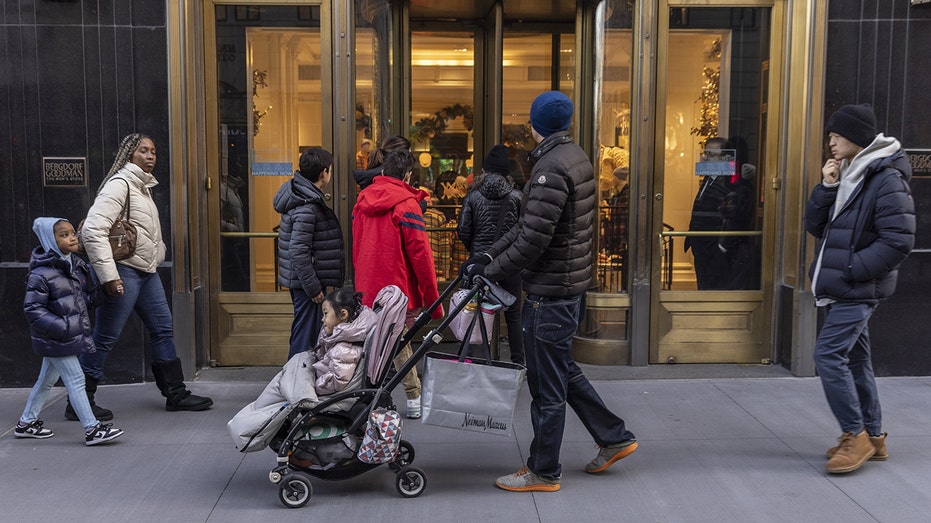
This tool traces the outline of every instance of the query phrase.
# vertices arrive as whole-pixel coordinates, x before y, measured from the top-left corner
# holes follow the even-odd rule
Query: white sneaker
[[[112,427],[112,423],[102,424],[104,423],[97,423],[99,424],[88,432],[85,432],[85,443],[87,446],[91,446],[108,442],[122,435],[123,431],[120,429]]]
[[[412,399],[408,399],[406,404],[407,410],[406,417],[410,419],[417,419],[421,417],[421,397],[417,396],[419,397]]]

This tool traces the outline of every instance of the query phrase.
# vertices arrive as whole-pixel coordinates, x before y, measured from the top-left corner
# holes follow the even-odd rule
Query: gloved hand
[[[485,253],[476,253],[463,263],[460,268],[459,272],[460,276],[467,276],[471,266],[478,264],[486,265],[492,261],[493,259],[489,254]]]
[[[467,283],[467,286],[472,286],[476,277],[479,276],[484,276],[486,267],[486,263],[476,262],[469,266],[466,270],[464,283]]]

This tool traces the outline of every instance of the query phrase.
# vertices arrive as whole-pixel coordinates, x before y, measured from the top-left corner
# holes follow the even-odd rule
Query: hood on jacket
[[[482,195],[491,200],[498,200],[508,195],[512,189],[510,182],[502,175],[495,173],[488,173],[485,177],[478,189]]]
[[[426,195],[423,191],[414,188],[401,180],[385,176],[377,176],[372,184],[360,193],[353,213],[365,215],[381,215],[389,213],[401,202],[409,198],[419,203]]]
[[[332,334],[326,335],[325,330],[321,329],[319,343],[327,349],[339,342],[357,343],[365,341],[366,337],[371,329],[375,324],[377,318],[375,312],[367,306],[363,306],[355,320],[334,326]]]
[[[54,231],[54,225],[61,221],[71,223],[67,220],[62,218],[52,217],[39,217],[34,220],[33,226],[33,230],[39,239],[42,247],[46,252],[54,252],[60,257],[65,258],[66,256],[58,247]]]
[[[370,169],[362,170],[357,169],[353,171],[353,178],[358,185],[361,191],[373,183],[375,177],[379,176],[383,169],[381,165]]]
[[[908,181],[911,176],[911,169],[906,158],[903,164],[896,168],[893,164],[893,159],[899,152],[904,158],[904,153],[901,149],[901,145],[895,138],[887,137],[880,133],[874,139],[872,143],[858,153],[852,161],[842,160],[839,169],[841,174],[835,203],[833,217],[837,216],[845,206],[850,197],[867,176],[877,172],[890,165],[902,172]]]
[[[295,175],[291,180],[283,184],[273,199],[273,206],[276,212],[283,214],[296,207],[318,200],[322,203],[324,202],[324,194],[317,186],[302,176]]]

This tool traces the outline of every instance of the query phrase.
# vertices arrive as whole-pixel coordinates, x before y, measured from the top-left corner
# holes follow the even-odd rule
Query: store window
[[[458,213],[468,187],[472,180],[473,152],[474,38],[472,33],[445,32],[412,32],[411,37],[411,96],[410,137],[413,153],[416,161],[411,184],[431,194],[424,215],[434,257],[438,281],[448,281],[456,278],[460,266],[468,257],[468,252],[456,234]]]
[[[631,12],[627,2],[614,1],[609,3],[605,13],[604,44],[604,62],[602,70],[601,103],[596,109],[599,126],[599,144],[596,177],[599,187],[599,218],[597,263],[596,269],[599,291],[612,293],[627,292],[629,287],[629,272],[630,191],[631,77],[632,31]]]

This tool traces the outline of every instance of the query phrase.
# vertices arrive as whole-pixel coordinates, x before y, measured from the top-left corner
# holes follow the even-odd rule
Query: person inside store
[[[356,169],[364,171],[368,168],[369,158],[371,151],[371,140],[367,139],[362,139],[359,150],[356,154]]]
[[[393,136],[386,139],[381,146],[371,150],[365,168],[354,170],[353,175],[360,191],[371,185],[375,177],[381,174],[385,155],[390,152],[396,150],[411,150],[411,142],[406,138],[402,136]]]
[[[211,398],[193,394],[185,385],[181,361],[177,355],[173,334],[173,322],[165,291],[156,269],[166,258],[166,246],[163,242],[158,210],[151,194],[158,181],[153,173],[156,163],[156,147],[151,137],[133,132],[123,138],[113,163],[100,187],[80,232],[89,262],[110,299],[96,310],[93,338],[96,352],[83,354],[79,357],[85,377],[85,389],[94,414],[98,420],[105,421],[113,418],[112,411],[96,405],[95,398],[99,382],[104,376],[105,362],[131,314],[135,312],[148,330],[151,367],[158,388],[166,399],[165,408],[169,411],[201,411],[210,408],[213,403]],[[138,231],[134,254],[128,258],[115,261],[109,238],[111,226],[120,218],[128,220]],[[71,421],[78,419],[69,401],[64,416]]]
[[[816,254],[809,273],[816,306],[823,309],[823,322],[815,344],[814,361],[827,401],[842,431],[838,444],[827,451],[826,472],[835,474],[848,473],[858,469],[868,460],[887,460],[886,434],[882,429],[882,414],[873,368],[868,323],[880,300],[891,297],[896,288],[898,269],[914,246],[916,225],[915,206],[909,186],[912,171],[908,158],[899,141],[878,132],[875,114],[868,104],[843,106],[830,116],[826,124],[830,153],[821,170],[821,181],[812,190],[805,212],[805,228],[817,239]]]
[[[462,265],[461,272],[471,279],[481,274],[494,282],[506,281],[513,274],[520,274],[526,294],[522,315],[528,384],[531,395],[531,418],[533,435],[526,464],[516,472],[497,478],[496,487],[513,492],[554,492],[560,490],[561,476],[560,453],[568,406],[575,412],[600,449],[597,454],[583,469],[588,473],[601,473],[639,448],[634,435],[626,429],[625,422],[607,407],[572,356],[572,340],[584,312],[585,294],[591,283],[593,258],[592,253],[596,207],[596,185],[593,166],[585,151],[573,141],[568,132],[574,108],[571,100],[560,91],[548,91],[536,97],[530,108],[531,131],[538,145],[528,154],[533,168],[524,191],[521,215],[518,223],[485,251],[473,256]]]
[[[490,149],[483,162],[482,169],[469,189],[463,201],[457,226],[458,237],[468,250],[470,256],[474,256],[476,252],[484,252],[507,231],[517,223],[520,209],[521,193],[515,189],[508,176],[509,168],[509,152],[506,146],[499,144]],[[502,288],[518,299],[504,312],[507,329],[508,346],[510,359],[513,363],[524,364],[523,341],[520,318],[521,310],[521,281],[519,273],[515,273],[501,283]]]
[[[700,164],[728,166],[726,170],[703,176],[693,203],[689,228],[689,232],[714,231],[742,231],[748,229],[752,210],[752,183],[757,169],[751,164],[738,164],[729,141],[721,137],[713,137],[708,140],[704,147]],[[735,265],[745,251],[739,248],[743,239],[723,236],[690,236],[685,239],[684,246],[685,252],[692,251],[698,290],[722,290],[746,287],[743,282],[734,283],[735,272],[731,270],[732,261]],[[749,269],[741,274],[753,272]]]

